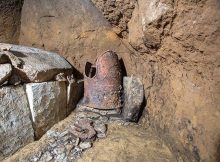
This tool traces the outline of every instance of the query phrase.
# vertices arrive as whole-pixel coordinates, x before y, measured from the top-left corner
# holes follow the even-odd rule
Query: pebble
[[[55,132],[55,131],[50,130],[48,131],[47,132],[47,136],[50,137],[59,137],[60,133],[59,132]]]
[[[42,156],[40,160],[41,161],[47,162],[53,159],[53,157],[47,150]]]
[[[68,133],[67,129],[66,131],[63,132],[58,136],[62,137],[68,134]]]
[[[49,146],[53,148],[57,146],[57,143],[55,142],[53,143],[48,144],[51,145]]]
[[[80,141],[80,138],[77,138],[75,142],[75,146],[78,146]]]
[[[71,154],[71,159],[76,159],[80,157],[82,152],[82,149],[78,147],[75,147],[71,152],[72,156]]]
[[[56,160],[58,162],[64,162],[68,160],[64,160],[68,158],[66,158],[66,154],[64,153],[61,154],[57,155]]]
[[[79,145],[80,148],[84,150],[92,147],[92,146],[91,142],[81,142]]]
[[[59,155],[65,152],[65,147],[63,146],[59,146],[53,150],[53,153],[57,155]]]
[[[97,137],[100,138],[105,138],[106,136],[107,127],[106,124],[100,123],[101,122],[97,122],[94,124],[94,128],[97,133]]]
[[[97,136],[99,138],[105,138],[106,136],[106,134],[104,133],[98,133]]]

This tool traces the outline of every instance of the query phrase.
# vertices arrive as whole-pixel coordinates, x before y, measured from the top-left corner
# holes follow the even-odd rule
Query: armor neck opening
[[[96,74],[96,67],[92,67],[94,66],[89,62],[86,62],[85,71],[85,75],[90,78],[93,78]]]

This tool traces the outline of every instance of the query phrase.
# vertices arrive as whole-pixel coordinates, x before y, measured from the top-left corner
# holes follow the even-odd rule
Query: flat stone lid
[[[64,73],[67,77],[67,75],[71,75],[73,71],[72,67],[63,57],[56,53],[46,51],[41,49],[17,45],[8,44],[0,43],[0,63],[5,60],[1,60],[1,55],[7,55],[8,58],[16,72],[23,82],[42,82],[52,80],[56,75],[60,73]]]

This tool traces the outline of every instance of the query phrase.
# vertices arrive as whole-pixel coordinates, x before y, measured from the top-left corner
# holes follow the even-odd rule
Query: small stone
[[[97,133],[104,133],[105,134],[107,129],[105,124],[96,124],[94,125],[94,129],[95,129]]]
[[[65,152],[65,147],[63,146],[60,146],[56,147],[53,151],[54,154],[59,155]]]
[[[12,68],[11,64],[0,64],[0,85],[4,83],[11,75],[12,72]]]
[[[62,137],[61,136],[61,141],[64,143],[69,143],[71,141],[75,141],[71,135],[66,135]]]
[[[29,161],[34,162],[38,162],[39,160],[40,159],[36,156],[34,156],[30,158]]]
[[[80,138],[77,138],[75,142],[75,146],[78,146],[80,141]]]
[[[124,97],[124,102],[122,115],[123,115],[124,120],[128,121],[137,122],[139,118],[139,115],[141,110],[141,106],[143,102],[144,98],[144,89],[143,84],[139,78],[129,77],[124,77],[123,79]]]
[[[78,147],[75,147],[71,152],[72,156],[71,154],[71,159],[76,159],[80,157],[82,153],[82,149]]]
[[[81,142],[79,146],[80,148],[84,150],[92,147],[92,146],[91,142]]]
[[[99,138],[105,138],[106,137],[106,133],[98,133],[97,136]]]
[[[106,116],[100,116],[98,120],[103,123],[107,123],[109,120],[110,119]]]
[[[57,147],[57,143],[56,142],[48,144],[51,146],[49,147],[55,148],[53,147]]]
[[[41,161],[48,162],[54,158],[52,156],[47,150],[42,156],[40,160]]]
[[[67,160],[66,154],[64,153],[60,154],[59,153],[56,157],[56,161],[59,162],[66,162]]]
[[[54,137],[55,132],[51,130],[48,130],[46,134],[47,134],[48,137]]]
[[[67,130],[63,132],[58,136],[63,137],[68,134],[68,131]]]

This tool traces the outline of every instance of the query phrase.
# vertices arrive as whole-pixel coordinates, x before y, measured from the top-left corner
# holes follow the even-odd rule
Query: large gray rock
[[[0,64],[0,86],[2,84],[11,76],[12,70],[11,64]]]
[[[124,119],[127,121],[134,121],[134,122],[138,121],[139,116],[141,109],[142,104],[144,99],[144,88],[143,84],[139,78],[129,77],[124,77],[123,80],[124,98],[124,102],[122,114]]]
[[[49,129],[56,123],[65,118],[67,114],[67,96],[66,83],[57,81],[55,82],[34,83],[26,84],[25,86],[28,99],[31,111],[34,129],[36,138],[39,138]]]
[[[0,51],[2,51],[0,54],[0,62],[5,62],[5,57],[9,58],[7,59],[9,60],[7,61],[12,63],[13,67],[16,71],[16,74],[20,76],[21,81],[26,82],[42,82],[51,80],[55,80],[55,76],[60,73],[64,73],[67,76],[72,74],[72,66],[61,56],[55,53],[50,52],[39,49],[22,46],[16,45],[4,44],[0,43]]]
[[[29,111],[27,98],[24,91],[23,87],[19,86],[17,87],[4,87],[0,89],[0,159],[13,153],[19,149],[20,148],[33,141],[34,139],[34,134],[30,117],[30,111]]]

